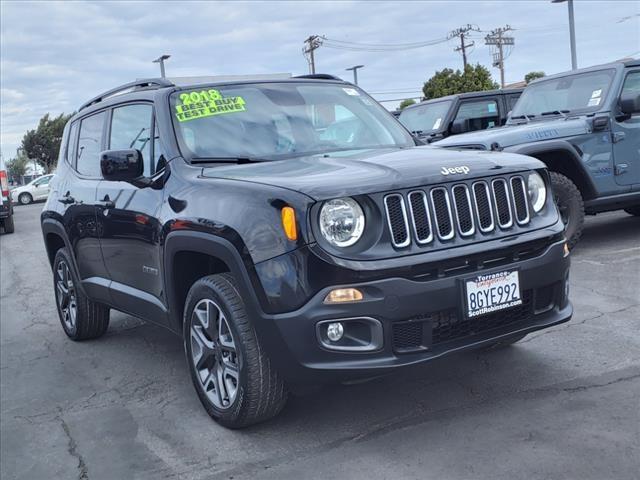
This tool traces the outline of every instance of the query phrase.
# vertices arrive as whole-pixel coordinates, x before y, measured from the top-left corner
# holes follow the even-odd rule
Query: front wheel
[[[33,197],[28,193],[23,193],[19,195],[18,200],[21,205],[28,205],[33,202]]]
[[[208,414],[221,425],[230,428],[241,428],[270,419],[279,413],[286,403],[287,393],[283,382],[266,355],[245,310],[233,277],[228,274],[218,274],[205,277],[197,281],[191,288],[187,296],[184,313],[184,347],[193,383],[200,400]]]
[[[568,177],[556,172],[550,172],[551,184],[555,201],[557,205],[563,222],[565,226],[565,234],[569,248],[573,249],[581,237],[584,225],[584,216],[585,216],[583,199],[579,190],[573,182]]]

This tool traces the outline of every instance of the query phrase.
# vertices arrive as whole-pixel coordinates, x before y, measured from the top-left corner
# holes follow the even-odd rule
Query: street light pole
[[[170,55],[165,54],[152,61],[154,62],[152,63],[159,63],[160,65],[161,74],[161,78],[165,78],[165,70],[164,61],[171,57],[170,56]]]
[[[346,71],[353,71],[354,84],[358,86],[357,70],[364,67],[364,65],[357,65],[346,69]]]
[[[572,70],[577,69],[577,56],[576,49],[575,28],[574,15],[573,0],[552,0],[552,3],[561,3],[568,2],[568,14],[569,20],[570,38],[571,58]]]

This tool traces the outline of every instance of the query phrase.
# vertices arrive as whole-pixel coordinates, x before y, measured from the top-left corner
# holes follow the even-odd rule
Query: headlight
[[[347,197],[328,201],[321,208],[319,219],[321,233],[328,242],[337,247],[347,247],[355,244],[361,237],[364,230],[365,222],[364,214],[359,204],[352,198]]]
[[[532,172],[528,178],[528,193],[529,199],[533,208],[536,213],[541,211],[545,204],[546,200],[546,187],[543,178],[536,172]]]

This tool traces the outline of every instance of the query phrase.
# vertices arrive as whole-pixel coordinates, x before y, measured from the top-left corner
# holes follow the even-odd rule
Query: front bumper
[[[274,314],[261,313],[255,323],[272,359],[283,376],[291,382],[326,381],[376,375],[393,368],[425,362],[450,353],[490,344],[503,338],[532,332],[568,321],[572,315],[572,307],[566,295],[570,261],[564,254],[564,240],[557,240],[528,258],[478,271],[461,273],[447,272],[430,279],[392,277],[359,283],[339,284],[321,289],[301,307],[291,312]],[[467,320],[463,310],[463,282],[479,273],[488,274],[516,268],[519,270],[524,305]],[[318,322],[363,317],[372,318],[382,326],[382,345],[378,350],[369,352],[349,352],[329,350],[321,345],[316,326]],[[357,287],[365,293],[364,300],[357,303],[326,305],[324,299],[329,291],[337,286]]]

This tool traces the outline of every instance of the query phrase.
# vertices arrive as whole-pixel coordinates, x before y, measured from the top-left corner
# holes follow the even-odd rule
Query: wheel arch
[[[551,141],[533,143],[506,148],[505,151],[526,155],[536,158],[544,163],[549,170],[562,174],[571,180],[579,190],[584,200],[592,199],[597,197],[597,190],[593,181],[585,169],[581,159],[581,154],[575,146],[565,140],[553,140]]]
[[[48,259],[52,269],[57,251],[62,248],[66,247],[69,254],[74,272],[79,279],[80,277],[73,249],[62,223],[54,218],[44,218],[41,223],[42,232]],[[78,286],[82,291],[86,295],[82,281]]]
[[[232,243],[224,238],[211,234],[192,231],[177,231],[169,233],[166,237],[163,256],[164,266],[164,281],[171,326],[174,331],[182,333],[183,313],[186,297],[190,288],[198,279],[208,275],[220,273],[229,273],[234,276],[248,313],[253,312],[255,308],[260,308],[255,289],[255,280],[252,280],[249,271],[253,269],[249,266]]]

